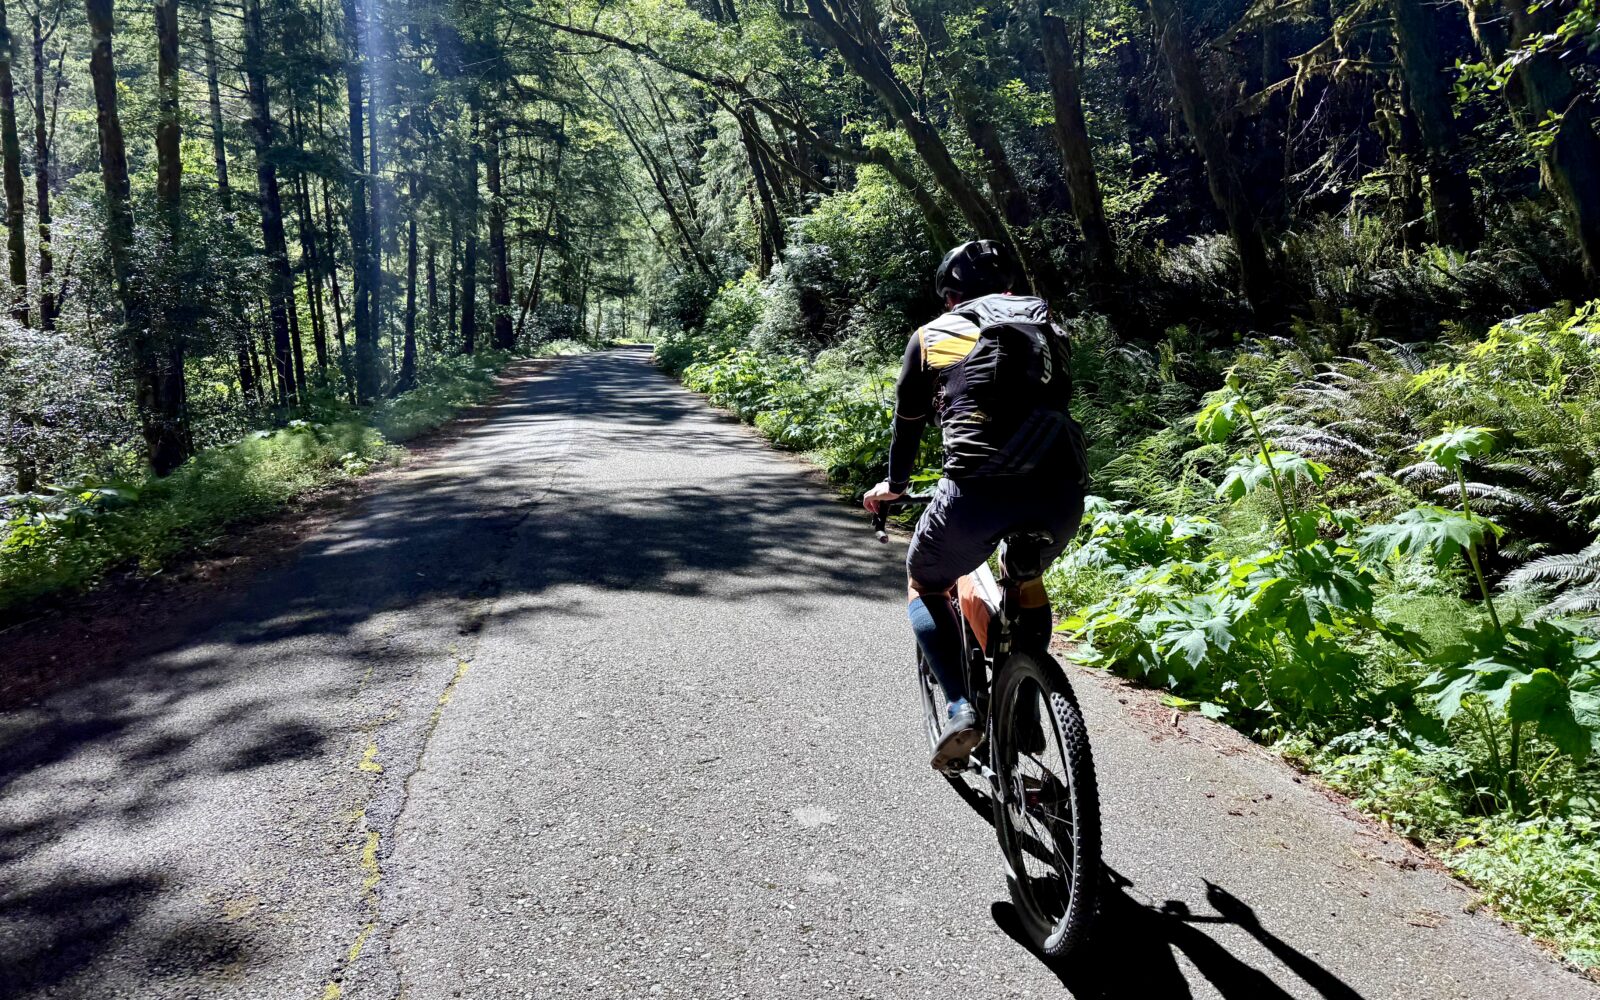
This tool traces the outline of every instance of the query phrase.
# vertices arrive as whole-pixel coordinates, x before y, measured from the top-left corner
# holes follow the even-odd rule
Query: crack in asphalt
[[[429,748],[448,704],[468,673],[507,581],[506,564],[516,550],[519,536],[562,475],[578,424],[568,419],[543,444],[559,443],[553,454],[544,457],[546,473],[539,485],[516,498],[520,513],[508,523],[497,528],[496,558],[485,568],[470,606],[457,620],[458,643],[452,643],[448,654],[454,661],[454,669],[435,696],[419,734],[409,737],[397,729],[405,719],[389,719],[374,738],[414,748],[403,760],[397,781],[377,782],[362,814],[368,840],[361,859],[364,878],[362,900],[366,915],[356,939],[325,988],[323,1000],[358,997],[364,1000],[400,1000],[407,995],[405,980],[393,958],[392,941],[395,924],[385,916],[383,871],[396,837],[404,824],[414,780],[425,768]],[[478,433],[506,433],[490,423]],[[376,935],[377,948],[368,947]],[[383,773],[392,772],[393,763]]]

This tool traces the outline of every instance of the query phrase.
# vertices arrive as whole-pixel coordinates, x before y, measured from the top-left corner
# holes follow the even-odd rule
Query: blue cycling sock
[[[960,645],[960,627],[948,598],[940,595],[928,599],[917,597],[909,602],[908,617],[925,661],[942,688],[949,702],[954,703],[967,697]]]

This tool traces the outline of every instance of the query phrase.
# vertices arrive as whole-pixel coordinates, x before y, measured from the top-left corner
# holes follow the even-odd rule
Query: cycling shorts
[[[907,555],[907,572],[919,589],[930,592],[944,591],[988,559],[1006,535],[1023,530],[1049,531],[1053,541],[1042,551],[1041,565],[1047,567],[1061,554],[1078,529],[1083,513],[1084,489],[1076,482],[1005,479],[958,480],[941,479],[915,530]]]

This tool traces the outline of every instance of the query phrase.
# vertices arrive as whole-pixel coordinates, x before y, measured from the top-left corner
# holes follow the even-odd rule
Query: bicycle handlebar
[[[882,502],[873,514],[872,521],[873,530],[879,543],[886,544],[889,537],[886,529],[888,517],[894,507],[919,503],[928,503],[931,499],[931,495],[920,495],[904,494],[892,500]]]

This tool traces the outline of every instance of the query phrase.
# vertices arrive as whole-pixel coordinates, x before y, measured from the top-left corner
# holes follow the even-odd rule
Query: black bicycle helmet
[[[943,259],[936,273],[935,290],[942,302],[952,295],[960,302],[984,295],[1010,291],[1013,285],[1018,269],[1009,247],[995,240],[983,239],[965,243],[949,251]]]

